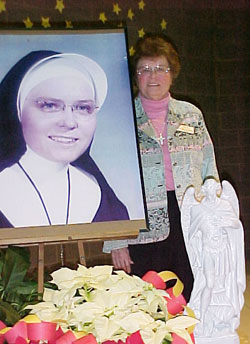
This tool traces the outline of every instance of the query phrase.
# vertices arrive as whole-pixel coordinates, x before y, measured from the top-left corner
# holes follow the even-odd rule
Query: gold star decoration
[[[134,14],[131,8],[128,10],[127,18],[128,17],[132,22]]]
[[[163,20],[162,18],[161,25],[160,23],[162,30],[166,30],[167,23],[164,18]]]
[[[28,16],[27,18],[23,20],[23,24],[24,23],[26,28],[29,29],[33,27],[33,23]]]
[[[144,10],[145,5],[146,5],[143,0],[139,0],[141,1],[138,3],[139,10]]]
[[[114,4],[113,5],[113,12],[117,14],[115,15],[119,15],[119,13],[121,10],[121,8],[120,8],[118,3]]]
[[[73,28],[73,24],[72,24],[71,20],[65,20],[66,25],[66,29],[72,29]]]
[[[41,17],[42,23],[41,25],[45,28],[47,28],[51,27],[50,23],[49,22],[50,18],[48,17],[44,18],[46,17]]]
[[[107,18],[104,12],[101,12],[99,16],[99,20],[103,22],[104,25],[107,20]]]
[[[62,12],[65,7],[63,1],[64,0],[56,0],[56,4],[55,9],[59,11],[61,14]]]
[[[132,56],[135,54],[135,50],[133,46],[132,45],[129,49],[129,55]]]
[[[145,34],[144,29],[145,28],[140,28],[142,29],[138,30],[138,34],[139,38],[143,38]]]
[[[6,3],[6,2],[2,0],[0,0],[0,13],[4,12],[5,10],[6,12],[6,5],[5,7]]]

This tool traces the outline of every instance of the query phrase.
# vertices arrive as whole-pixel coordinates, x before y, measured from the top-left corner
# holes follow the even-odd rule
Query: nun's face
[[[84,153],[90,144],[94,134],[96,126],[96,120],[95,97],[93,88],[87,81],[82,78],[64,77],[56,77],[42,82],[32,89],[25,99],[21,115],[21,122],[24,138],[28,146],[36,153],[49,160],[66,163],[76,160],[80,155]]]

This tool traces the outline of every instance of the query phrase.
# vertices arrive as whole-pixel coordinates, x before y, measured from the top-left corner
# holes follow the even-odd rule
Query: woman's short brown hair
[[[135,48],[135,54],[133,58],[134,75],[136,75],[136,71],[137,65],[139,61],[142,57],[152,57],[165,56],[168,62],[171,69],[171,73],[173,80],[177,78],[179,74],[180,70],[180,63],[178,54],[176,49],[174,46],[166,36],[159,34],[154,34],[150,33],[152,34],[147,34],[142,38],[137,41]]]

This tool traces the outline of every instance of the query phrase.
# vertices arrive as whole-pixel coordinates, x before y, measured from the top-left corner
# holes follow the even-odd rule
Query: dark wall
[[[236,189],[240,202],[241,216],[245,230],[245,240],[248,258],[250,255],[250,176],[249,171],[250,157],[249,80],[250,75],[249,68],[249,22],[250,6],[248,0],[161,0],[146,0],[142,1],[126,0],[116,2],[120,9],[116,14],[113,7],[115,3],[108,0],[97,1],[93,0],[61,0],[27,1],[13,0],[4,1],[0,0],[0,29],[16,27],[25,28],[24,22],[29,18],[33,25],[32,29],[39,29],[46,30],[42,23],[49,23],[50,29],[63,28],[67,26],[75,28],[85,28],[97,23],[102,27],[107,28],[110,24],[121,25],[127,25],[129,48],[134,45],[142,29],[145,31],[164,32],[175,42],[181,58],[182,70],[179,78],[173,87],[172,91],[175,96],[191,101],[202,109],[206,122],[214,143],[218,166],[221,178],[229,180]],[[102,263],[101,244],[86,245],[87,255],[91,264]],[[107,19],[104,24],[98,17],[103,11]],[[48,256],[49,262],[54,262],[55,258],[52,253]],[[161,26],[163,18],[166,22],[166,28]],[[132,10],[133,15],[129,18],[128,10]],[[69,257],[76,250],[69,250]]]

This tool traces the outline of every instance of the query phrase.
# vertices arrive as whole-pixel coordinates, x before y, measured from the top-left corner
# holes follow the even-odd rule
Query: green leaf
[[[9,246],[5,254],[4,264],[2,270],[2,284],[6,291],[11,290],[21,283],[24,279],[29,267],[29,253],[26,249],[19,247]]]
[[[4,321],[8,325],[14,325],[16,322],[29,313],[29,310],[25,310],[25,306],[32,303],[33,304],[38,302],[37,281],[33,281],[27,278],[26,276],[29,266],[29,252],[26,248],[20,247],[10,246],[6,249],[1,249],[0,252],[0,319]]]
[[[0,318],[7,326],[11,326],[15,324],[19,319],[20,321],[20,316],[18,312],[8,303],[3,301],[0,298]]]
[[[2,271],[4,263],[2,262],[4,262],[4,258],[5,252],[3,249],[0,249],[0,277],[2,275]]]
[[[164,340],[163,338],[162,344],[171,344],[172,341],[165,338]]]
[[[31,281],[24,281],[14,288],[11,290],[17,294],[27,295],[35,293],[37,294],[37,282]]]

